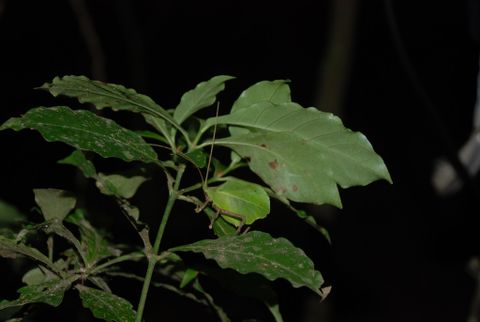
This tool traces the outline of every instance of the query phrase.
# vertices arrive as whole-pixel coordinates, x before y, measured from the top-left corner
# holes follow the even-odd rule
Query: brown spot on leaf
[[[299,191],[298,190],[298,186],[297,185],[293,185],[292,187],[292,191],[295,192]]]
[[[267,148],[267,145],[262,143],[260,146],[264,148]]]
[[[277,160],[275,158],[275,160],[268,162],[269,167],[273,169],[274,170],[278,168],[279,164]]]
[[[287,190],[285,188],[281,187],[277,189],[277,193],[281,195],[287,192]]]

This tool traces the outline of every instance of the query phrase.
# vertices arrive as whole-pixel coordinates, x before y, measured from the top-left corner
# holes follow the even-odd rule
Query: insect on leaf
[[[209,119],[204,126],[211,126],[217,123],[234,125],[250,129],[249,133],[242,134],[216,140],[215,144],[227,146],[233,149],[245,159],[250,160],[249,167],[265,181],[276,193],[293,201],[320,204],[327,203],[342,207],[337,185],[343,188],[358,185],[365,185],[378,179],[392,180],[381,157],[377,155],[364,135],[345,128],[339,118],[329,113],[325,113],[313,108],[304,108],[294,103],[274,104],[265,102],[244,108],[232,114]]]
[[[230,178],[226,183],[216,187],[209,187],[205,188],[205,192],[210,200],[212,201],[213,207],[219,210],[225,220],[236,226],[240,226],[241,220],[227,215],[230,214],[239,215],[245,217],[245,224],[250,225],[255,221],[266,217],[270,211],[270,200],[268,195],[264,189],[259,185],[238,179]]]

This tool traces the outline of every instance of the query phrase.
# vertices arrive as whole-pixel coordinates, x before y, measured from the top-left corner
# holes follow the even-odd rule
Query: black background
[[[342,191],[344,208],[324,223],[330,231],[334,243],[330,248],[323,238],[286,214],[261,225],[276,235],[286,235],[310,255],[333,288],[331,297],[319,307],[309,290],[291,289],[284,282],[276,282],[286,321],[465,321],[475,285],[466,268],[469,259],[478,254],[479,195],[475,186],[465,188],[454,196],[440,198],[434,193],[430,181],[435,160],[460,147],[471,131],[478,65],[478,13],[474,1],[359,1],[349,77],[342,117],[347,127],[363,132],[388,166],[395,184],[377,182],[365,187]],[[260,80],[290,79],[294,100],[305,106],[315,105],[327,42],[333,1],[253,2],[96,0],[87,2],[105,54],[107,81],[124,84],[150,96],[165,108],[174,108],[183,93],[202,81],[219,74],[235,75],[237,79],[228,83],[223,99],[228,104],[246,87]],[[41,1],[7,0],[0,16],[0,121],[20,114],[35,106],[73,104],[72,100],[50,98],[47,93],[32,89],[58,75],[79,74],[91,76],[90,56],[69,1]],[[36,132],[0,132],[0,197],[27,212],[33,205],[32,187],[51,187],[78,190],[75,170],[54,163],[71,151],[61,143],[45,143]],[[211,320],[215,318],[203,310],[163,291],[153,291],[147,311],[147,321],[156,321],[164,313],[164,321]],[[207,225],[201,219],[185,216],[172,222],[165,247],[194,239],[196,224]],[[227,297],[219,301],[225,302],[236,321],[256,316],[268,322],[271,318],[261,305]],[[155,224],[165,194],[160,185],[148,184],[141,194],[157,198],[142,205]],[[412,82],[392,35],[391,21],[384,8],[389,2],[392,7],[401,40],[417,78]],[[12,298],[23,271],[13,269],[1,260],[0,270],[10,277],[0,289],[0,298]],[[133,240],[127,226],[110,219],[95,219],[113,231],[116,238],[126,241]],[[119,284],[114,289],[135,303],[140,284]],[[69,311],[61,308],[55,313],[42,313],[51,321],[65,319]],[[115,208],[101,197],[92,208],[105,212]],[[81,311],[68,320],[89,322],[89,313]],[[136,125],[136,120],[121,114],[123,124]],[[64,308],[79,303],[69,294]]]

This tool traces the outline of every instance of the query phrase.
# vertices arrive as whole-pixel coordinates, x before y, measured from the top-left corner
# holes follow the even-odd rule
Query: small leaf
[[[91,311],[95,317],[110,322],[134,322],[136,313],[133,309],[133,306],[126,300],[118,296],[111,293],[81,285],[76,285],[76,289],[78,290],[83,306]]]
[[[179,104],[174,111],[174,119],[180,124],[193,114],[203,108],[210,106],[215,102],[217,94],[223,90],[225,86],[224,83],[228,80],[235,78],[233,76],[216,76],[205,82],[200,83],[193,89],[187,92],[183,95]]]
[[[180,157],[185,158],[190,162],[194,164],[197,168],[202,168],[206,167],[207,163],[208,155],[201,149],[196,149],[184,154],[180,155]]]
[[[109,119],[101,117],[89,111],[83,110],[74,111],[67,107],[62,106],[48,108],[42,107],[35,108],[30,110],[20,118],[11,118],[4,123],[0,128],[0,130],[9,129],[13,129],[17,131],[28,128],[38,130],[47,141],[60,141],[73,146],[78,149],[96,152],[104,158],[113,157],[119,158],[125,161],[132,161],[136,160],[146,162],[154,162],[158,159],[155,151],[136,133],[122,127],[113,121]]]
[[[259,185],[245,181],[232,178],[220,186],[206,188],[205,191],[209,198],[212,202],[214,207],[219,210],[225,220],[237,226],[241,223],[240,219],[230,216],[235,215],[243,216],[245,220],[245,224],[250,225],[255,221],[266,217],[270,211],[270,202],[267,192]]]
[[[28,285],[35,285],[44,283],[53,280],[58,279],[58,276],[57,276],[52,272],[44,267],[40,266],[30,270],[26,273],[24,275],[22,278],[22,282]]]
[[[72,154],[63,159],[58,161],[59,164],[65,164],[72,165],[80,169],[84,175],[84,176],[88,178],[92,178],[96,177],[96,170],[94,164],[86,158],[83,152],[79,150],[75,150]]]
[[[70,97],[74,97],[78,99],[80,103],[90,103],[99,109],[109,107],[115,110],[126,110],[139,113],[145,113],[161,117],[172,123],[175,123],[170,114],[157,104],[149,97],[145,95],[137,93],[135,90],[127,88],[121,85],[104,83],[99,81],[91,80],[84,76],[72,76],[55,77],[51,83],[45,83],[41,88],[49,91],[53,96],[64,95]]]
[[[243,274],[252,273],[258,273],[270,280],[281,278],[288,280],[295,287],[299,287],[304,286],[308,287],[318,294],[321,294],[320,288],[323,283],[323,279],[320,273],[314,269],[313,263],[305,254],[302,250],[292,245],[287,239],[283,238],[274,239],[269,234],[257,231],[241,234],[243,235],[227,236],[212,240],[203,240],[187,245],[180,246],[170,249],[170,251],[189,251],[203,254],[206,258],[213,259],[223,268],[231,268]]]
[[[140,185],[145,182],[147,178],[140,176],[127,177],[120,175],[115,174],[109,175],[99,173],[98,175],[97,186],[101,192],[107,195],[112,195],[128,199],[133,197]]]
[[[207,206],[204,210],[204,211],[207,215],[212,223],[212,228],[216,236],[219,237],[232,235],[236,235],[236,229],[229,223],[225,220],[223,216],[217,216],[215,212]]]
[[[91,265],[105,258],[117,255],[110,246],[107,240],[96,231],[88,222],[84,221],[79,227],[80,228],[81,242],[81,248],[83,251],[87,263]]]
[[[187,268],[184,273],[179,287],[182,288],[183,288],[189,284],[195,279],[196,279],[199,273],[198,271],[192,268]]]
[[[0,235],[0,257],[15,258],[21,255],[29,257],[42,263],[53,270],[57,272],[58,271],[55,266],[46,256],[36,249],[22,244],[18,244],[13,240],[8,239]]]
[[[143,114],[145,121],[156,129],[161,133],[172,149],[174,148],[174,136],[170,133],[172,133],[172,128],[171,124],[167,123],[164,119],[147,114]]]
[[[231,114],[239,110],[253,105],[260,102],[270,102],[276,104],[280,104],[284,103],[291,102],[290,88],[289,88],[287,80],[276,80],[272,81],[262,81],[255,84],[251,86],[241,93],[239,97],[234,103],[231,110]]]
[[[75,206],[76,202],[76,198],[69,192],[63,190],[57,189],[34,189],[35,201],[40,208],[44,217],[46,221],[56,219],[62,221]]]
[[[26,216],[21,213],[17,208],[1,200],[0,201],[0,226],[8,224],[11,224],[25,221],[26,220]]]
[[[26,304],[35,303],[44,303],[56,307],[61,304],[65,291],[69,289],[71,284],[77,277],[72,277],[67,279],[57,279],[42,283],[23,287],[18,290],[20,296],[17,300],[0,302],[0,310],[11,307],[21,306]]]

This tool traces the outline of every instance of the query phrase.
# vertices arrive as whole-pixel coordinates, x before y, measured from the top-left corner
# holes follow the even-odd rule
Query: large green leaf
[[[63,190],[50,188],[48,189],[34,189],[35,201],[40,208],[45,219],[46,220],[50,220],[57,219],[62,221],[75,206],[76,202],[76,198],[69,192]]]
[[[270,200],[268,195],[264,189],[259,185],[238,179],[231,178],[226,182],[219,186],[205,188],[205,192],[215,208],[222,214],[225,220],[237,226],[242,222],[239,216],[243,218],[245,224],[250,225],[255,221],[266,217],[270,211]]]
[[[323,279],[320,273],[314,269],[313,263],[305,254],[301,249],[297,248],[284,238],[273,239],[269,234],[257,231],[241,234],[243,235],[227,236],[212,240],[203,240],[187,245],[180,246],[170,249],[170,251],[188,251],[202,253],[206,258],[213,259],[223,268],[231,268],[243,274],[252,273],[258,273],[270,280],[274,280],[278,278],[286,279],[295,287],[299,287],[304,286],[308,287],[317,293],[321,294],[320,288],[323,283]]]
[[[251,86],[241,93],[239,97],[234,103],[230,112],[233,113],[247,107],[249,107],[257,103],[264,102],[270,102],[276,104],[280,104],[284,103],[291,102],[290,88],[289,87],[286,80],[277,80],[273,81],[262,81],[255,84]]]
[[[131,322],[135,321],[135,316],[136,314],[131,304],[126,300],[111,293],[77,284],[76,288],[79,292],[80,297],[82,301],[83,306],[91,311],[95,317],[110,322]]]
[[[154,162],[157,158],[156,154],[152,148],[137,134],[122,127],[113,121],[99,116],[89,111],[83,110],[74,111],[67,107],[63,106],[49,108],[41,107],[32,109],[20,118],[12,118],[6,121],[0,128],[0,130],[9,129],[13,129],[17,131],[28,128],[38,130],[47,141],[60,141],[73,146],[81,150],[86,150],[95,152],[106,158],[109,157],[115,157],[127,161],[137,160],[147,162]]]
[[[26,286],[19,289],[20,296],[17,300],[0,302],[0,310],[11,307],[21,306],[26,304],[35,303],[44,303],[56,307],[61,304],[65,291],[69,289],[73,279],[55,279],[44,283]]]
[[[325,113],[313,108],[303,108],[296,103],[275,104],[264,102],[242,109],[235,113],[208,120],[205,126],[212,126],[215,122],[244,127],[251,130],[248,133],[215,140],[215,144],[228,146],[248,160],[250,168],[269,184],[276,193],[293,201],[320,204],[327,203],[342,207],[337,184],[344,188],[356,185],[364,185],[379,179],[392,180],[381,157],[377,155],[364,135],[345,128],[339,118],[329,113]]]
[[[145,95],[137,93],[135,90],[127,88],[121,85],[105,83],[99,81],[91,80],[84,76],[75,76],[71,75],[62,77],[55,77],[51,83],[45,83],[41,88],[49,91],[54,96],[63,95],[76,98],[82,103],[89,103],[93,104],[99,109],[109,107],[115,110],[126,110],[134,112],[143,113],[161,117],[171,123],[175,123],[171,115],[156,103],[149,97]]]
[[[207,81],[200,83],[193,89],[187,92],[183,95],[179,104],[176,108],[174,114],[174,119],[180,124],[193,114],[203,108],[210,106],[215,102],[217,94],[223,90],[225,86],[224,83],[229,80],[235,77],[221,75],[220,76],[216,76]]]

